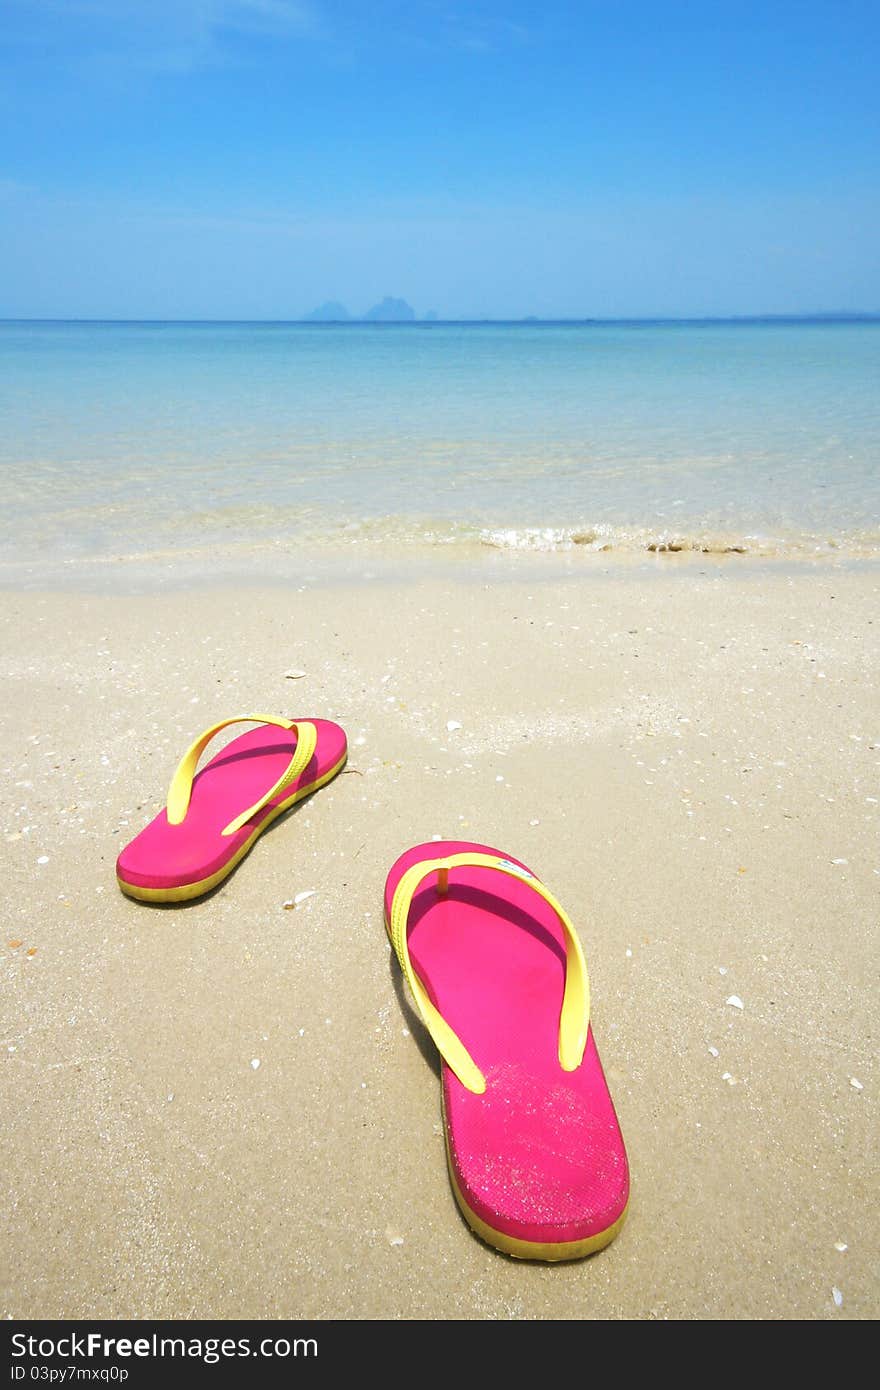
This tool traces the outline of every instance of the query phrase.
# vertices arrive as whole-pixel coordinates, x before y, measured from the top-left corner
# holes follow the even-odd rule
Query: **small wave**
[[[740,538],[653,533],[647,531],[600,525],[592,528],[539,527],[484,529],[480,534],[481,543],[494,548],[524,551],[555,552],[579,549],[597,552],[612,550],[641,551],[664,553],[694,552],[710,554],[778,553],[775,543]]]
[[[816,558],[827,556],[877,558],[880,553],[880,535],[873,529],[831,535],[804,531],[785,532],[777,535],[725,533],[710,529],[678,532],[601,524],[594,527],[487,527],[478,532],[479,543],[495,549],[522,552],[608,552],[665,554],[744,555],[760,558]]]
[[[747,555],[755,557],[814,557],[834,555],[875,558],[880,554],[880,534],[874,529],[848,531],[832,534],[807,531],[781,531],[777,534],[724,532],[711,529],[675,532],[651,528],[601,524],[594,527],[489,527],[478,531],[475,536],[481,544],[497,549],[527,552],[604,551],[662,554],[691,553],[713,555]]]
[[[610,528],[582,529],[551,527],[538,527],[485,529],[478,534],[483,544],[494,548],[531,551],[552,552],[582,548],[600,550],[611,548]]]

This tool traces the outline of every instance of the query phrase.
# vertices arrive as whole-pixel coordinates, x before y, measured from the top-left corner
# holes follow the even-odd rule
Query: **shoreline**
[[[55,562],[6,561],[0,567],[0,594],[57,593],[133,596],[204,588],[329,586],[335,588],[374,583],[395,585],[428,582],[469,584],[602,581],[636,577],[646,582],[689,577],[700,572],[737,577],[826,574],[880,574],[880,554],[832,547],[824,551],[703,550],[695,547],[661,549],[509,548],[476,541],[469,544],[450,545],[318,546],[312,550],[276,543],[177,548],[140,554],[90,555]]]
[[[556,570],[527,558],[504,583],[434,574],[297,586],[251,579],[132,594],[0,591],[6,640],[3,835],[6,852],[3,1035],[7,1074],[4,1311],[15,1317],[872,1318],[880,1311],[875,1265],[876,996],[875,991],[880,656],[877,570],[820,564],[783,572],[737,557],[657,557],[650,565]],[[617,1241],[589,1261],[552,1268],[512,1262],[484,1247],[461,1221],[446,1177],[436,1071],[403,996],[382,929],[383,877],[401,849],[438,834],[480,840],[523,858],[571,911],[591,967],[596,1038],[630,1154],[634,1187],[629,1218]],[[116,852],[158,807],[177,756],[204,724],[253,709],[336,718],[349,732],[349,769],[271,830],[216,894],[185,907],[155,910],[123,898],[112,877]],[[290,911],[283,904],[308,889],[315,895]]]

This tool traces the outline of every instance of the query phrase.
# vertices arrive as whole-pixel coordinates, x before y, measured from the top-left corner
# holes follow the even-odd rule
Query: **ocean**
[[[771,556],[880,556],[880,322],[850,322],[324,325],[273,323],[75,323],[0,322],[0,463],[4,488],[2,581],[29,582],[98,565],[189,555],[209,569],[225,556],[258,557],[293,568],[327,554],[420,555],[439,546],[466,557],[481,549],[609,554],[684,550]]]

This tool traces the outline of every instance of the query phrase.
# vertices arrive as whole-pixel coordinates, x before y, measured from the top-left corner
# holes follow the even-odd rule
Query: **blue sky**
[[[880,308],[880,6],[874,1],[744,0],[437,3],[421,0],[0,0],[0,316],[293,318],[330,298],[359,314],[388,292],[446,317],[676,315]]]

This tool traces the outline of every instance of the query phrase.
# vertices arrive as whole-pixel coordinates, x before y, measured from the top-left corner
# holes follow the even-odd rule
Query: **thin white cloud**
[[[244,33],[252,33],[276,36],[314,35],[320,27],[318,14],[312,5],[296,0],[204,0],[197,8],[205,12],[205,22],[209,28],[225,28]]]
[[[313,0],[148,0],[33,0],[6,0],[7,20],[0,42],[8,51],[19,44],[29,47],[46,44],[50,54],[63,52],[72,61],[124,63],[134,68],[186,73],[200,67],[225,63],[237,47],[236,40],[269,40],[288,43],[325,36],[322,17]]]
[[[317,19],[316,7],[308,0],[152,0],[148,5],[142,0],[6,0],[6,9],[14,16],[37,18],[41,12],[73,20],[80,18],[103,22],[119,27],[140,27],[148,23],[200,28],[222,25],[234,28],[271,27],[273,31],[301,32],[313,27]]]

